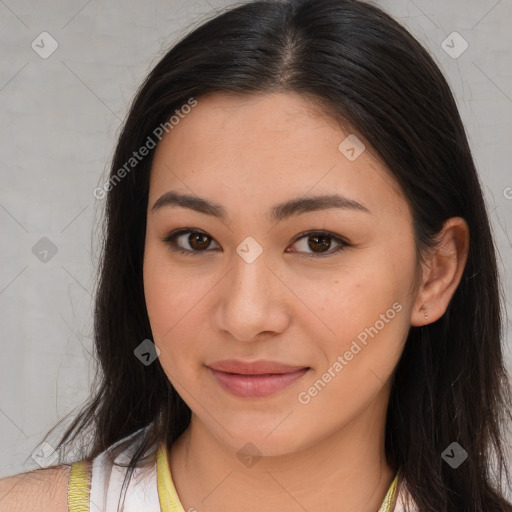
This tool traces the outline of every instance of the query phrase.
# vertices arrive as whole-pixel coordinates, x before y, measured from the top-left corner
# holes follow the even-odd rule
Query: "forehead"
[[[338,192],[368,206],[372,212],[383,213],[387,210],[400,215],[409,212],[405,199],[389,169],[372,154],[368,146],[357,156],[363,146],[355,147],[357,158],[353,159],[354,153],[343,153],[347,146],[362,139],[347,129],[309,98],[295,93],[278,93],[251,95],[235,95],[223,93],[214,93],[197,99],[197,105],[186,114],[181,115],[179,121],[162,139],[156,148],[151,173],[149,207],[167,190],[176,190],[212,198],[221,198],[242,208],[247,205],[247,201],[273,204],[294,197]]]

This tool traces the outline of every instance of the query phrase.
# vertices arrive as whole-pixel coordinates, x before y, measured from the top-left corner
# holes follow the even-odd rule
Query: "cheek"
[[[205,338],[200,331],[202,327],[201,318],[204,323],[205,314],[201,312],[201,300],[205,293],[204,287],[199,282],[183,279],[182,273],[177,272],[175,267],[170,265],[164,251],[154,245],[148,244],[145,251],[143,276],[146,306],[153,336],[153,341],[160,351],[159,359],[161,364],[171,381],[173,381],[173,375],[178,376],[188,371],[192,371],[192,363],[199,353],[200,340]]]
[[[143,273],[145,301],[154,337],[160,338],[170,331],[172,327],[185,313],[191,306],[188,304],[198,302],[194,295],[195,287],[180,276],[175,267],[171,265],[166,251],[155,242],[148,242],[145,249]]]
[[[391,256],[383,259],[382,252],[368,259],[333,280],[331,285],[315,297],[320,317],[328,327],[331,335],[326,337],[324,350],[328,360],[327,368],[333,364],[338,356],[345,354],[352,371],[343,371],[349,374],[357,368],[368,373],[368,367],[374,367],[379,374],[386,374],[391,371],[399,356],[409,328],[408,312],[410,303],[408,292],[414,269],[413,262],[409,262],[407,257],[395,262]]]
[[[360,269],[353,268],[348,272],[336,278],[331,285],[315,295],[315,300],[322,318],[330,329],[338,337],[344,338],[352,336],[365,327],[369,322],[373,323],[379,318],[379,314],[385,312],[397,298],[397,288],[393,282],[393,278],[389,276],[375,265],[371,266],[362,265]]]
[[[155,343],[162,352],[160,359],[164,359],[166,351],[164,345],[163,340],[167,338],[174,328],[179,319],[177,307],[180,303],[179,297],[182,293],[182,287],[180,287],[180,282],[167,271],[168,266],[161,254],[161,251],[152,244],[147,243],[145,249],[143,273],[145,300],[149,319]]]
[[[301,404],[309,403],[308,414],[318,414],[336,424],[342,418],[352,415],[365,408],[384,387],[399,360],[408,331],[407,309],[393,285],[377,280],[378,273],[374,271],[357,280],[352,280],[350,286],[346,283],[345,291],[350,293],[338,293],[340,301],[331,301],[330,305],[325,307],[324,313],[330,322],[329,326],[337,335],[325,337],[321,349],[323,355],[310,380],[301,387],[302,394],[297,397]],[[332,406],[339,403],[339,408]]]

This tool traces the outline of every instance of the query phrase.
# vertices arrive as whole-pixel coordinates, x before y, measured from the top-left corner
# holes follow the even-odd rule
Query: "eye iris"
[[[314,240],[313,244],[309,243],[308,241],[308,246],[315,252],[323,252],[322,250],[318,251],[314,249],[320,247],[320,249],[329,249],[330,244],[329,241],[331,237],[324,235],[311,235],[308,240]],[[322,240],[322,243],[319,243],[318,240]]]
[[[209,237],[203,234],[199,233],[193,233],[189,235],[188,240],[191,247],[197,250],[205,249],[209,246],[210,242]]]

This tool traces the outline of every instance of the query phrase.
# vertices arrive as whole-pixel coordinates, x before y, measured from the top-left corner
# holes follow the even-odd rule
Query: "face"
[[[283,454],[304,449],[337,432],[370,410],[386,412],[390,378],[400,356],[410,327],[417,267],[410,209],[388,169],[353,139],[351,133],[302,95],[283,93],[238,97],[218,93],[198,98],[198,104],[173,127],[157,146],[151,171],[144,259],[144,283],[147,308],[160,362],[172,384],[193,412],[192,419],[218,440],[236,450],[250,441],[264,454]],[[215,372],[211,365],[235,359],[246,366],[225,365]],[[178,194],[200,198],[204,202],[177,200]],[[315,197],[336,195],[340,198],[315,202]],[[266,360],[286,366],[251,365]]]

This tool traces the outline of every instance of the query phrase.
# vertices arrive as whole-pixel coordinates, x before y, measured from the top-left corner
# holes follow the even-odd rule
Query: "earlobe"
[[[453,217],[445,221],[442,229],[437,238],[439,242],[429,258],[424,270],[423,281],[417,293],[416,300],[411,315],[411,326],[421,326],[431,323],[439,319],[445,312],[452,297],[460,282],[467,260],[469,248],[469,228],[465,220],[461,217]]]

